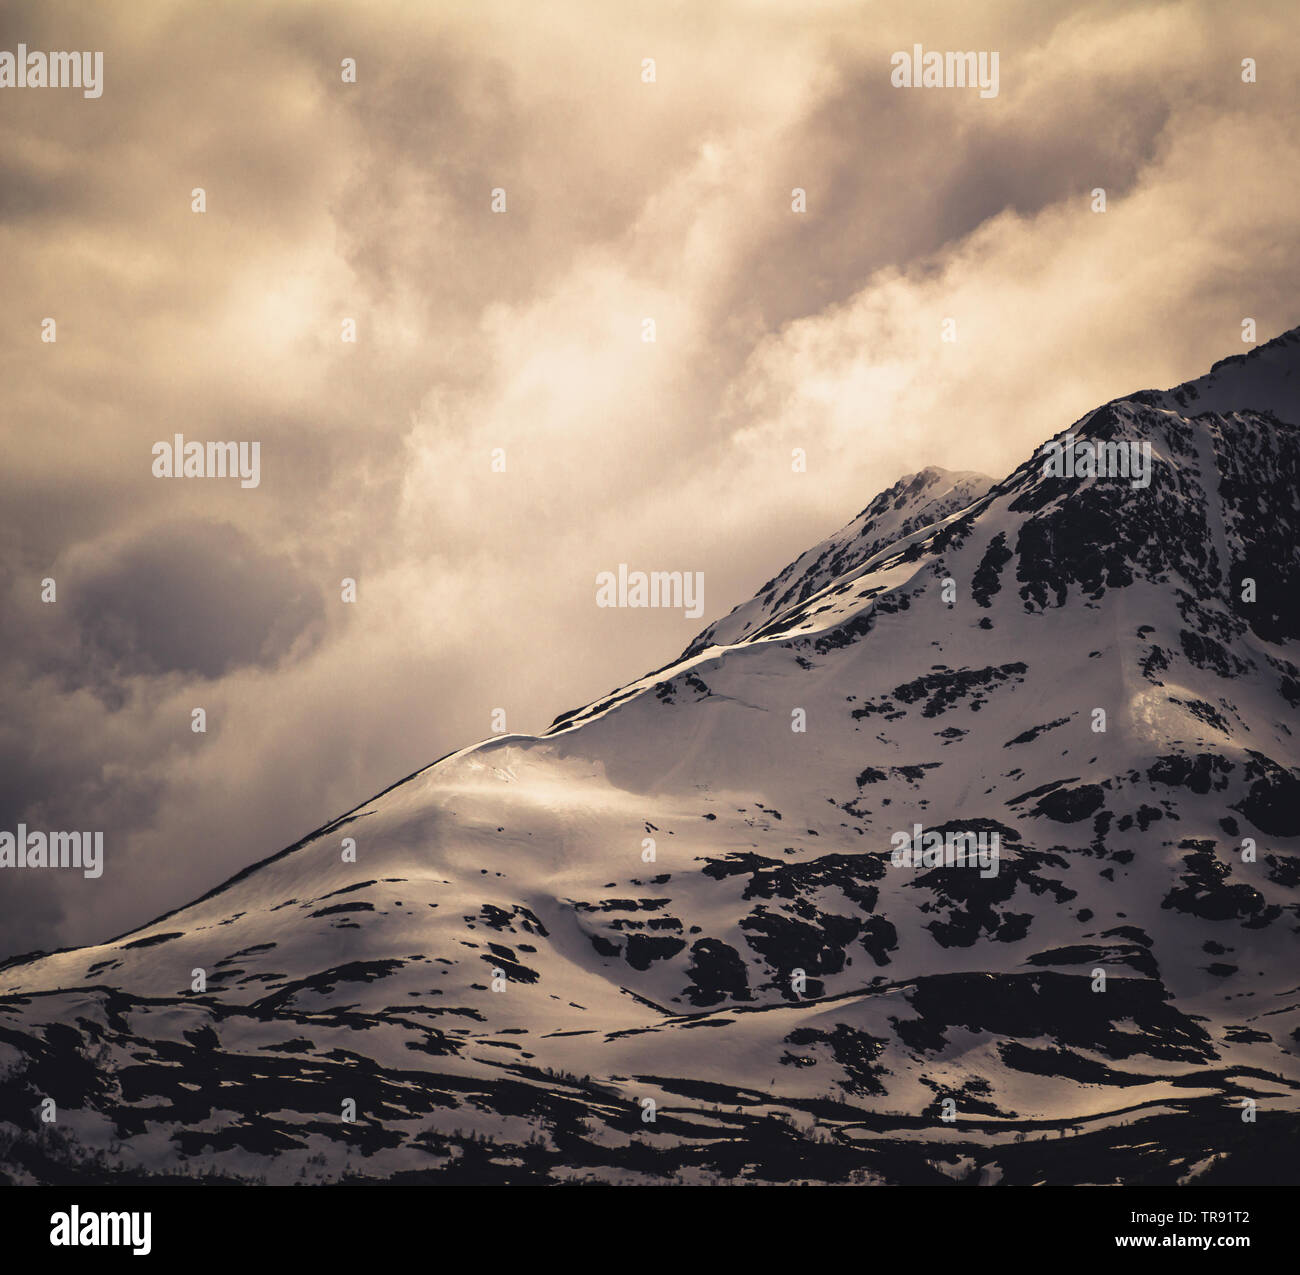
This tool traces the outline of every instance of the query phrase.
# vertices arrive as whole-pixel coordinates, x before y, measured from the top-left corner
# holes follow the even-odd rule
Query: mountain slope
[[[900,483],[694,642],[678,662],[559,719],[542,737],[502,736],[446,757],[189,906],[113,942],[0,967],[0,1159],[13,1180],[158,1174],[279,1180],[414,1177],[448,1180],[1271,1181],[1294,1175],[1279,1150],[1300,1127],[1300,978],[1295,971],[1300,882],[1297,640],[1300,338],[1294,331],[1192,383],[1107,403],[1057,436],[1151,445],[1152,479],[1049,477],[1037,452],[1000,483],[930,469]],[[918,826],[999,836],[997,871],[894,865],[894,836]],[[58,1103],[59,1124],[43,1128],[34,1114],[43,1095]]]

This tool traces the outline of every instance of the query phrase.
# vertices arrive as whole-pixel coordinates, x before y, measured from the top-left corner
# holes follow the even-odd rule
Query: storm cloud
[[[0,11],[0,48],[103,50],[104,94],[0,89],[0,249],[6,272],[0,319],[0,670],[0,823],[104,829],[105,875],[96,881],[9,876],[0,881],[0,952],[103,939],[183,902],[438,756],[489,734],[495,709],[525,732],[674,656],[696,634],[905,473],[930,465],[1003,474],[1086,409],[1150,383],[1175,384],[1241,348],[1241,320],[1254,318],[1261,341],[1297,323],[1296,28],[1286,5],[1140,2],[893,5],[852,2],[386,5],[80,4],[13,2]],[[706,618],[596,608],[594,577],[622,561],[705,573]],[[890,54],[913,47],[999,50],[1000,94],[894,89]],[[174,435],[261,443],[262,483],[154,479],[150,448]]]

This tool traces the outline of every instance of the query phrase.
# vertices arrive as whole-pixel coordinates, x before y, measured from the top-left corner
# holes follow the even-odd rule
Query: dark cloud
[[[99,883],[37,877],[0,882],[0,949],[99,939],[187,899],[440,754],[484,736],[495,706],[526,731],[671,657],[704,622],[596,611],[593,573],[630,560],[706,571],[706,617],[722,614],[905,472],[928,464],[1001,473],[1074,415],[1140,384],[1177,382],[1229,351],[1246,313],[1266,336],[1297,322],[1296,145],[1288,125],[1297,87],[1296,31],[1279,7],[1018,1],[916,6],[799,3],[363,5],[23,2],[0,8],[0,45],[105,50],[105,96],[0,90],[0,243],[6,283],[0,314],[0,821],[105,829],[109,867]],[[893,90],[888,53],[912,44],[1001,50],[1000,97]],[[154,480],[150,448],[171,435],[262,443],[261,487]],[[940,352],[938,316],[960,314],[962,344]],[[1236,63],[1257,54],[1261,83],[1243,87]],[[1105,219],[1086,211],[1094,184],[1113,201]],[[188,731],[194,704],[209,708],[209,734]],[[359,604],[339,603],[341,577],[358,578]],[[790,475],[793,445],[808,449],[809,473]],[[341,317],[358,320],[358,344],[339,342]],[[58,344],[38,340],[43,317],[59,319]],[[492,187],[507,188],[509,213],[489,212]],[[59,603],[40,603],[44,576],[59,579]],[[808,190],[808,214],[790,213],[792,187]],[[341,84],[342,57],[357,59],[358,84]],[[643,317],[658,319],[658,343],[640,342]],[[507,474],[488,469],[495,446],[509,451]],[[206,188],[208,213],[190,212],[192,187]],[[657,58],[657,83],[640,82],[644,56]]]
[[[84,668],[105,667],[115,677],[185,673],[213,679],[242,667],[274,668],[296,648],[299,655],[306,655],[320,638],[324,613],[321,595],[284,557],[265,552],[235,526],[227,523],[166,523],[117,548],[81,580],[73,578],[64,585],[81,639]]]
[[[59,932],[67,913],[67,903],[71,901],[65,883],[50,873],[31,872],[23,880],[14,880],[0,896],[0,935],[4,936],[0,948],[0,959],[50,948],[52,936]],[[81,901],[83,908],[86,901],[84,897]]]

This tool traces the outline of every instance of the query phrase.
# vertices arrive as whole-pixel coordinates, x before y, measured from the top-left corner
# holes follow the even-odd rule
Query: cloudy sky
[[[0,88],[0,828],[103,829],[105,875],[9,869],[0,874],[0,954],[104,939],[185,901],[442,754],[488,735],[499,707],[512,731],[541,731],[556,715],[668,661],[695,635],[902,475],[928,465],[1000,475],[1091,406],[1141,387],[1175,385],[1241,348],[1241,319],[1255,318],[1261,342],[1300,322],[1300,141],[1294,129],[1299,45],[1291,3],[875,3],[822,0],[461,0],[420,3],[10,3],[0,9],[0,50],[103,50],[104,94],[90,101],[75,89]],[[596,608],[595,573],[619,565],[705,572],[705,615]],[[187,439],[260,441],[261,483],[153,477],[153,444],[180,431]],[[890,55],[913,47],[999,52],[999,93],[892,87]],[[1256,58],[1258,83],[1242,83],[1243,57]],[[342,578],[357,580],[356,604],[341,601]]]

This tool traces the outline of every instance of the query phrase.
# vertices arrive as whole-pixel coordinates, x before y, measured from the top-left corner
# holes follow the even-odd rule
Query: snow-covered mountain
[[[107,944],[17,960],[0,969],[0,1167],[13,1182],[171,1176],[215,1180],[1085,1182],[1296,1180],[1288,1143],[1300,1130],[1300,748],[1294,733],[1299,695],[1300,329],[1169,392],[1143,391],[1092,411],[1057,438],[1150,447],[1151,477],[1052,477],[1038,451],[1001,482],[929,469],[903,480],[695,641],[677,662],[559,720],[541,737],[500,736],[443,758],[184,908]],[[896,865],[890,851],[913,828],[998,837],[997,869]],[[41,1124],[41,1098],[55,1099],[57,1123]]]

